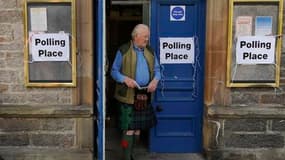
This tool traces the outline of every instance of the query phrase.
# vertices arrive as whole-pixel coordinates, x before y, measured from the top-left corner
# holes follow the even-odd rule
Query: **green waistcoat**
[[[126,76],[131,77],[129,78],[135,79],[136,73],[136,61],[137,59],[136,52],[134,51],[132,42],[129,42],[129,43],[122,45],[119,49],[122,54],[122,60],[121,73]],[[122,83],[118,83],[116,84],[115,93],[115,97],[118,101],[129,104],[133,104],[134,102],[135,90],[126,86],[126,84]],[[154,63],[155,61],[153,51],[147,46],[144,50],[144,56],[147,62],[151,80],[153,79],[154,71]]]

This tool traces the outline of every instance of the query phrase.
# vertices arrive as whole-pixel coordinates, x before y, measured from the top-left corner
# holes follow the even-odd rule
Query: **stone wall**
[[[207,147],[206,151],[208,154],[208,159],[215,160],[266,160],[270,159],[275,160],[280,160],[284,159],[285,153],[285,123],[284,119],[285,111],[284,107],[253,106],[249,107],[241,106],[210,106],[207,111],[208,115],[207,120],[205,123],[211,136],[209,138],[206,145]]]
[[[23,13],[23,0],[0,0],[0,96],[0,104],[13,104],[26,105],[24,104],[34,105],[39,104],[54,105],[58,104],[63,105],[68,105],[72,104],[72,95],[73,91],[72,88],[26,88],[24,82],[24,36]]]
[[[93,141],[93,127],[92,108],[87,106],[18,106],[20,105],[12,106],[13,105],[6,106],[2,105],[0,108],[0,155],[6,160],[19,158],[18,155],[27,159],[33,160],[34,156],[39,156],[44,158],[42,159],[49,159],[61,160],[61,158],[69,157],[73,154],[74,158],[68,158],[74,160],[81,156],[87,157],[86,160],[92,159]],[[56,158],[49,157],[54,154],[61,156]]]
[[[1,118],[0,121],[1,130],[2,134],[0,136],[0,146],[21,147],[21,146],[32,147],[51,147],[70,148],[75,146],[75,119],[67,119],[59,118],[61,119],[35,118]]]
[[[25,87],[24,80],[24,43],[23,4],[24,0],[0,0],[0,156],[6,160],[22,159],[69,160],[90,160],[93,156],[93,111],[92,104],[93,96],[91,91],[92,87],[92,75],[89,74],[92,68],[92,51],[88,48],[92,48],[92,45],[85,45],[88,43],[83,43],[85,46],[78,45],[78,49],[84,59],[88,57],[88,63],[84,63],[84,60],[79,63],[88,65],[89,69],[84,68],[84,74],[79,67],[77,71],[79,83],[76,88],[67,88],[59,87],[57,88]],[[77,26],[79,28],[78,37],[82,39],[92,39],[90,29],[92,10],[91,0],[85,0],[83,1],[77,1],[79,16],[85,17],[85,21],[89,18],[88,24],[82,20],[78,21]],[[82,87],[80,77],[83,77],[88,80],[88,91],[79,88]],[[83,101],[79,92],[83,92],[88,94]],[[88,11],[85,6],[88,6]],[[92,44],[91,41],[87,44]]]
[[[204,123],[204,147],[208,160],[283,160],[285,156],[285,84],[285,75],[284,36],[283,41],[281,60],[281,68],[280,87],[275,88],[269,87],[262,87],[230,88],[226,87],[226,60],[219,57],[227,57],[227,33],[216,34],[220,28],[227,28],[228,10],[228,1],[224,0],[219,0],[214,2],[208,1],[208,23],[208,37],[214,37],[221,40],[218,42],[209,41],[207,54],[213,58],[207,60],[210,65],[207,72],[206,83],[211,87],[205,86],[212,90],[206,93],[206,99]],[[221,52],[223,54],[214,57],[211,53]],[[214,44],[220,44],[220,48],[216,47]],[[211,15],[218,15],[221,14],[219,18]],[[283,33],[285,28],[283,26]]]

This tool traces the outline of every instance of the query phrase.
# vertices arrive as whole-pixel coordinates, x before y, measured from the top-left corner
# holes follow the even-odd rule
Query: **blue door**
[[[96,99],[95,97],[96,102],[96,106],[94,108],[96,116],[96,121],[94,125],[95,129],[95,131],[97,130],[96,140],[95,140],[97,144],[93,144],[96,145],[97,153],[94,151],[95,152],[94,156],[97,156],[97,158],[95,157],[92,159],[105,160],[105,109],[104,111],[105,104],[104,106],[105,98],[105,87],[104,82],[105,84],[105,78],[104,76],[105,72],[104,65],[105,50],[104,52],[105,44],[104,40],[105,38],[105,27],[104,29],[105,21],[105,5],[103,1],[96,1],[96,4],[94,1],[94,16],[94,20],[96,27],[94,38],[96,42],[96,51],[94,55],[96,59],[95,58],[94,64],[95,62],[95,67],[94,71],[96,75],[96,84],[95,82],[96,90],[94,91],[96,94]]]
[[[191,63],[183,63],[183,60],[179,61],[179,58],[183,59],[184,57],[176,57],[178,60],[173,63],[165,63],[161,64],[162,79],[154,96],[153,105],[155,107],[158,123],[151,131],[150,140],[150,152],[174,152],[178,153],[189,152],[201,152],[202,148],[202,126],[203,104],[203,91],[204,59],[205,27],[205,0],[158,0],[152,1],[151,14],[151,45],[153,46],[158,57],[160,57],[160,41],[164,38],[176,40],[175,38],[184,39],[186,44],[189,39],[192,39],[192,50],[194,50],[194,55]],[[172,44],[172,48],[181,47],[178,43]],[[161,63],[162,59],[163,58],[159,58]]]

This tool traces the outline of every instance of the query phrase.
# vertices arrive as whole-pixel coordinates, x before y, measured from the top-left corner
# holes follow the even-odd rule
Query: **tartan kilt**
[[[150,104],[145,110],[139,111],[135,110],[133,105],[123,103],[119,103],[120,111],[119,121],[119,125],[120,129],[125,130],[142,130],[151,128],[156,125],[157,121],[154,111],[153,107]]]

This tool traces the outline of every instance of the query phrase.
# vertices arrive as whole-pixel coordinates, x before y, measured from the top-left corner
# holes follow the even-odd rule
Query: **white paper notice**
[[[239,64],[274,64],[275,62],[275,44],[276,38],[273,36],[240,36],[242,37],[238,37],[236,47],[236,63]]]
[[[70,55],[69,36],[68,34],[58,33],[51,33],[47,34],[33,34],[31,38],[31,48],[33,61],[69,61]]]
[[[47,8],[31,8],[30,11],[31,28],[31,31],[35,32],[42,31],[47,31]]]
[[[255,35],[271,35],[272,33],[272,16],[257,16],[255,22]]]
[[[195,52],[193,51],[195,50],[194,39],[193,37],[168,37],[166,38],[160,38],[160,63],[163,64],[177,64],[194,63]]]
[[[239,16],[238,18],[237,16],[236,23],[236,33],[235,37],[242,36],[251,36],[252,34],[252,17],[250,16]]]

